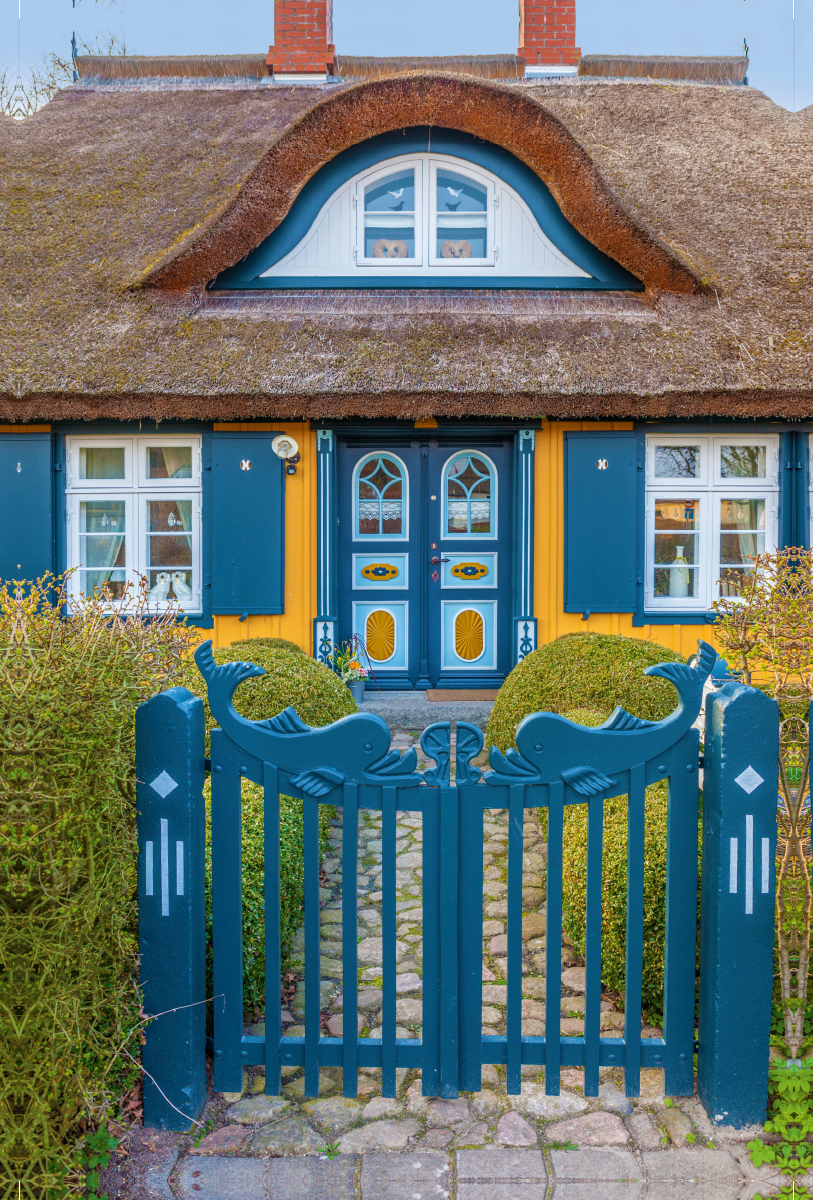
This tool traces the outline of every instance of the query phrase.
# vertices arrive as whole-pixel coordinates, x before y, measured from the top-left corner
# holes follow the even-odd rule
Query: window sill
[[[716,613],[709,611],[670,611],[659,610],[653,611],[636,612],[633,616],[633,628],[649,625],[690,624],[703,625],[714,624],[716,620]]]

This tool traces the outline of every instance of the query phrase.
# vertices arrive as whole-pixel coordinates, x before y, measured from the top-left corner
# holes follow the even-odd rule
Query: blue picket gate
[[[471,764],[484,745],[479,728],[458,722],[454,782],[450,776],[450,724],[439,722],[424,730],[420,746],[435,766],[420,774],[415,752],[391,750],[389,728],[376,715],[356,714],[319,730],[306,726],[291,708],[269,720],[250,722],[236,712],[232,698],[239,683],[263,671],[247,662],[216,666],[207,642],[194,655],[208,686],[210,707],[220,726],[211,735],[214,1086],[217,1091],[240,1091],[244,1065],[264,1065],[266,1094],[279,1094],[282,1066],[304,1066],[304,1096],[317,1096],[320,1067],[342,1067],[344,1096],[356,1097],[359,1067],[381,1068],[383,1096],[395,1096],[397,1068],[420,1068],[424,1096],[456,1097],[459,1091],[480,1091],[482,1064],[504,1064],[508,1094],[519,1094],[522,1065],[544,1064],[546,1093],[559,1094],[561,1067],[583,1066],[585,1096],[598,1095],[600,1066],[624,1068],[627,1096],[639,1095],[641,1067],[663,1068],[666,1094],[690,1095],[694,1085],[697,921],[698,733],[692,728],[716,654],[702,642],[696,667],[665,663],[647,672],[671,680],[679,694],[678,707],[662,722],[645,722],[619,709],[599,728],[579,727],[554,714],[536,713],[517,729],[517,749],[502,754],[492,746],[485,775]],[[177,758],[167,742],[167,706],[183,707],[188,721],[197,702],[177,688],[141,706],[139,736],[139,887],[145,1011],[163,1014],[146,1033],[145,1121],[166,1128],[181,1128],[199,1101],[202,1058],[200,963],[205,952],[198,902],[204,885],[199,847],[204,820],[199,778],[189,767],[190,745],[203,731],[176,738]],[[738,819],[730,771],[745,755],[750,790],[746,850],[753,855],[754,821],[774,863],[776,751],[768,736],[753,752],[739,713],[744,699],[765,729],[776,716],[759,708],[774,702],[740,684],[726,684],[710,701],[707,720],[720,716],[711,739],[725,772],[706,763],[716,791],[703,832],[711,850],[704,868],[706,991],[701,977],[700,1059],[699,1077],[708,1111],[730,1105],[717,1118],[737,1125],[765,1108],[773,926],[773,871],[754,891],[751,865],[748,967],[736,996],[720,982],[738,975],[731,939],[742,921],[731,863],[717,845],[724,824]],[[302,1038],[280,1036],[279,794],[304,800],[305,1033]],[[423,1020],[420,1040],[396,1037],[396,814],[402,811],[422,815],[423,959]],[[628,795],[626,987],[624,1037],[603,1037],[600,1030],[603,821],[605,799]],[[241,847],[241,778],[264,787],[266,1035],[243,1034]],[[668,779],[664,1037],[641,1037],[645,788]],[[584,1035],[572,1038],[561,1033],[562,838],[564,806],[588,804]],[[382,815],[382,1037],[357,1036],[357,868],[359,821],[363,808]],[[521,1035],[523,825],[525,808],[548,809],[545,1036]],[[488,808],[508,810],[506,1034],[482,1034],[483,820]],[[320,922],[318,805],[327,803],[342,809],[343,1037],[322,1037],[320,1025]],[[733,1003],[748,1007],[755,1057],[732,1089],[718,1063],[729,1054],[724,1027]],[[180,888],[171,871],[168,801],[190,834],[190,864]],[[181,951],[175,958],[156,952],[172,926]],[[161,899],[157,898],[153,849],[162,840]],[[752,980],[765,967],[768,989]],[[177,1007],[163,1013],[170,991]]]

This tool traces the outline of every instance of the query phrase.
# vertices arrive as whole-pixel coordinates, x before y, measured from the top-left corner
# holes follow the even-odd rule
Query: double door
[[[338,437],[338,498],[339,636],[342,641],[355,633],[362,641],[380,688],[498,687],[511,667],[511,487],[512,439],[459,441],[407,438],[376,441]]]

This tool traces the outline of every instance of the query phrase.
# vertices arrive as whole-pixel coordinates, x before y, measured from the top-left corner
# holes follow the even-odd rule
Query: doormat
[[[495,701],[499,692],[495,689],[427,689],[426,696],[429,701],[444,702]]]

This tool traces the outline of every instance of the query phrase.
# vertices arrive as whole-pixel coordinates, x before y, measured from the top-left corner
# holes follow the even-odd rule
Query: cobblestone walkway
[[[262,1067],[246,1071],[242,1094],[216,1094],[203,1115],[209,1131],[203,1139],[181,1138],[170,1190],[152,1194],[189,1198],[272,1197],[377,1200],[450,1195],[465,1200],[632,1200],[643,1196],[674,1200],[741,1200],[773,1191],[749,1165],[744,1142],[757,1131],[714,1129],[695,1098],[664,1103],[662,1071],[641,1070],[641,1097],[631,1101],[623,1095],[623,1072],[603,1067],[598,1098],[584,1098],[582,1069],[562,1069],[560,1096],[545,1096],[544,1066],[523,1066],[521,1096],[506,1095],[504,1067],[483,1066],[481,1091],[451,1100],[422,1097],[420,1071],[398,1069],[396,1099],[381,1097],[381,1069],[360,1068],[358,1099],[342,1098],[340,1068],[322,1069],[319,1098],[305,1100],[302,1068],[283,1067],[283,1096],[265,1097]],[[397,1037],[420,1037],[422,1020],[421,815],[400,813],[397,823]],[[486,812],[484,858],[483,1034],[505,1032],[506,970],[507,813]],[[358,894],[360,943],[359,1035],[381,1037],[381,818],[363,809],[360,827]],[[544,1035],[546,851],[534,809],[524,819],[522,1034]],[[341,985],[341,813],[337,814],[324,863],[321,1006],[324,1034],[340,1037],[343,1025]],[[562,946],[562,1032],[573,1036],[583,1032],[584,971],[569,946]],[[304,983],[299,983],[283,1022],[287,1035],[304,1035]],[[607,1032],[623,1028],[623,1013],[606,997],[602,1002],[601,1026]],[[392,744],[403,750],[417,741],[411,733],[395,733]],[[246,1032],[265,1032],[261,1024],[246,1027]],[[660,1029],[644,1029],[644,1036],[660,1036]],[[301,937],[293,952],[302,956]]]

